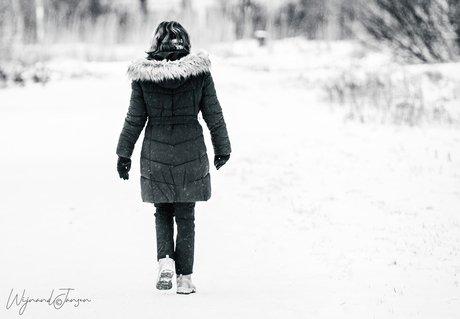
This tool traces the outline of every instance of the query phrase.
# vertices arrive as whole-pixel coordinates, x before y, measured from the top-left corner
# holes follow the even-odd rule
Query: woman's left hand
[[[218,170],[229,160],[230,156],[231,155],[215,155],[214,162],[214,164],[217,170]]]

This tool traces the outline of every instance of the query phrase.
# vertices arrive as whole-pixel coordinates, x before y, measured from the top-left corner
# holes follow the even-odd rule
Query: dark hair
[[[186,30],[182,26],[181,24],[175,21],[164,21],[159,24],[154,33],[151,40],[150,47],[148,54],[154,53],[162,51],[183,50],[190,52],[191,46],[189,36]]]

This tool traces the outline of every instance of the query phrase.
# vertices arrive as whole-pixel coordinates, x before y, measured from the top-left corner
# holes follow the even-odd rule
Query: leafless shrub
[[[11,86],[24,86],[28,83],[39,83],[44,85],[50,81],[51,71],[43,64],[39,62],[31,64],[29,63],[22,63],[15,61],[14,63],[2,64],[0,62],[0,88],[3,88]]]
[[[365,122],[389,123],[393,124],[414,126],[426,123],[438,123],[444,125],[460,125],[459,110],[448,106],[457,103],[459,99],[455,94],[460,85],[444,78],[441,73],[433,72],[426,72],[422,74],[410,75],[406,73],[389,70],[378,72],[363,72],[359,69],[343,71],[340,75],[329,80],[324,86],[328,99],[332,103],[341,105],[346,108],[347,118]]]
[[[456,0],[374,0],[363,3],[360,13],[360,21],[366,31],[378,42],[385,44],[404,57],[424,62],[444,62],[457,60],[459,56],[460,40],[460,31],[457,19],[459,15],[460,1]]]

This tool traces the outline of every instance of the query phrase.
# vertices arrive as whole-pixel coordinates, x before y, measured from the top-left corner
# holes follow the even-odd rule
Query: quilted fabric
[[[119,140],[117,150],[119,156],[130,158],[141,132],[145,127],[145,132],[141,152],[141,195],[144,202],[157,203],[206,201],[211,197],[210,167],[203,135],[203,130],[196,117],[200,111],[210,132],[215,155],[230,154],[231,148],[226,125],[210,71],[211,62],[205,53],[201,52],[196,54],[190,54],[176,61],[164,60],[160,61],[143,59],[135,61],[128,67],[128,75],[132,81],[132,90],[129,108]]]

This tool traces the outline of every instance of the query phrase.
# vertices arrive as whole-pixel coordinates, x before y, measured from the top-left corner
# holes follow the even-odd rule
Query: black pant
[[[185,275],[192,274],[193,270],[194,254],[194,245],[195,235],[194,212],[195,202],[188,203],[155,203],[156,211],[155,215],[157,246],[157,259],[165,258],[167,255],[175,261],[176,269],[176,274],[181,275]],[[174,248],[174,216],[177,227],[177,231],[176,244]]]

